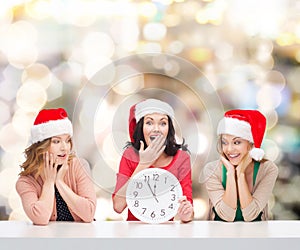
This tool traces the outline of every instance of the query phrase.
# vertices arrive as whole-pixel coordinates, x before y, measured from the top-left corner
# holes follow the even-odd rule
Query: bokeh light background
[[[109,86],[107,79],[98,79],[97,84],[110,87],[110,91],[99,108],[96,116],[89,114],[90,107],[94,106],[105,93],[95,93],[91,90],[90,98],[78,99],[84,89],[97,72],[121,58],[144,53],[167,54],[186,60],[201,70],[222,102],[220,108],[209,110],[210,118],[219,119],[224,110],[235,108],[257,108],[266,115],[268,123],[267,133],[263,146],[269,158],[279,166],[279,175],[270,204],[274,219],[300,219],[300,213],[300,142],[299,137],[300,111],[300,2],[296,0],[198,0],[159,0],[155,1],[103,0],[11,0],[1,2],[0,15],[0,215],[1,220],[27,220],[14,186],[20,171],[20,165],[24,160],[23,152],[28,143],[30,128],[37,113],[42,108],[63,107],[71,114],[79,114],[73,119],[76,133],[75,143],[81,155],[90,162],[98,197],[97,220],[123,220],[127,214],[118,215],[112,211],[111,193],[120,157],[120,147],[116,147],[110,125],[117,113],[125,121],[118,145],[125,145],[127,126],[126,122],[129,105],[149,95],[146,89],[156,89],[151,94],[168,101],[176,107],[176,114],[180,123],[180,132],[189,145],[196,139],[199,145],[195,151],[192,146],[191,155],[198,160],[193,161],[193,184],[196,220],[204,219],[207,212],[207,200],[206,191],[198,181],[202,166],[209,160],[218,157],[211,146],[215,139],[206,111],[215,105],[214,99],[202,106],[185,84],[179,82],[175,79],[182,71],[189,75],[189,69],[163,56],[151,62],[165,74],[160,75],[146,74],[128,78],[114,86]],[[96,159],[94,148],[89,148],[91,138],[87,137],[90,122],[94,123],[97,147],[102,153],[105,163]],[[180,106],[175,99],[164,95],[165,91],[174,92],[185,104]],[[203,86],[202,79],[194,79],[191,74],[190,84]],[[190,125],[196,123],[199,133],[192,135]],[[122,71],[135,71],[133,63]],[[108,165],[110,170],[104,169],[103,165]]]

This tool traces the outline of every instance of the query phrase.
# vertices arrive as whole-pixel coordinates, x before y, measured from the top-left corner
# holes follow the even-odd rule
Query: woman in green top
[[[225,113],[223,119],[219,122],[217,132],[219,136],[218,149],[221,156],[220,160],[208,163],[204,168],[205,176],[206,174],[205,185],[208,193],[210,206],[209,217],[210,220],[232,221],[250,221],[265,220],[269,219],[268,210],[268,201],[271,195],[278,173],[278,168],[273,162],[263,159],[264,151],[260,148],[264,135],[266,127],[266,119],[258,110],[232,110]]]

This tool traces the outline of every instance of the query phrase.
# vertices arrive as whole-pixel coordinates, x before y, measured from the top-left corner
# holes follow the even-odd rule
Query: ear
[[[254,144],[250,142],[248,142],[248,151],[250,151],[254,148]]]

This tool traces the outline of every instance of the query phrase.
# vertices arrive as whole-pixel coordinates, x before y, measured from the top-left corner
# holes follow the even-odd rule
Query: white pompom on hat
[[[67,112],[62,108],[59,108],[55,109],[44,109],[39,112],[34,122],[34,124],[32,128],[31,129],[31,144],[36,143],[52,137],[58,135],[65,134],[69,134],[71,137],[73,134],[73,129],[71,121],[68,118]]]
[[[260,148],[262,143],[263,138],[265,133],[266,125],[266,119],[263,114],[256,110],[231,110],[226,112],[221,120],[218,125],[217,132],[218,135],[223,134],[228,134],[240,137],[249,141],[255,145],[250,151],[250,155],[254,160],[258,161],[262,160],[264,154],[264,150]]]
[[[132,143],[134,141],[133,136],[133,135],[136,125],[142,117],[143,117],[150,114],[157,113],[168,115],[171,119],[174,119],[174,111],[172,107],[167,103],[159,100],[157,99],[146,99],[134,105],[130,108],[129,123],[129,132]]]

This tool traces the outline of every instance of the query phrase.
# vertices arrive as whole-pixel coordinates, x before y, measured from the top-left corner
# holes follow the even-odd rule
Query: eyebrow
[[[62,139],[62,137],[58,136],[53,136],[52,139],[54,138],[58,139]],[[72,136],[69,136],[65,139],[70,139],[71,137]]]
[[[235,137],[233,138],[232,139],[232,140],[241,139],[241,137]],[[226,138],[222,137],[222,140],[229,140]]]
[[[166,117],[162,117],[160,120],[160,121],[163,120],[168,120],[168,118]],[[145,120],[149,119],[154,120],[152,117],[146,117]]]

